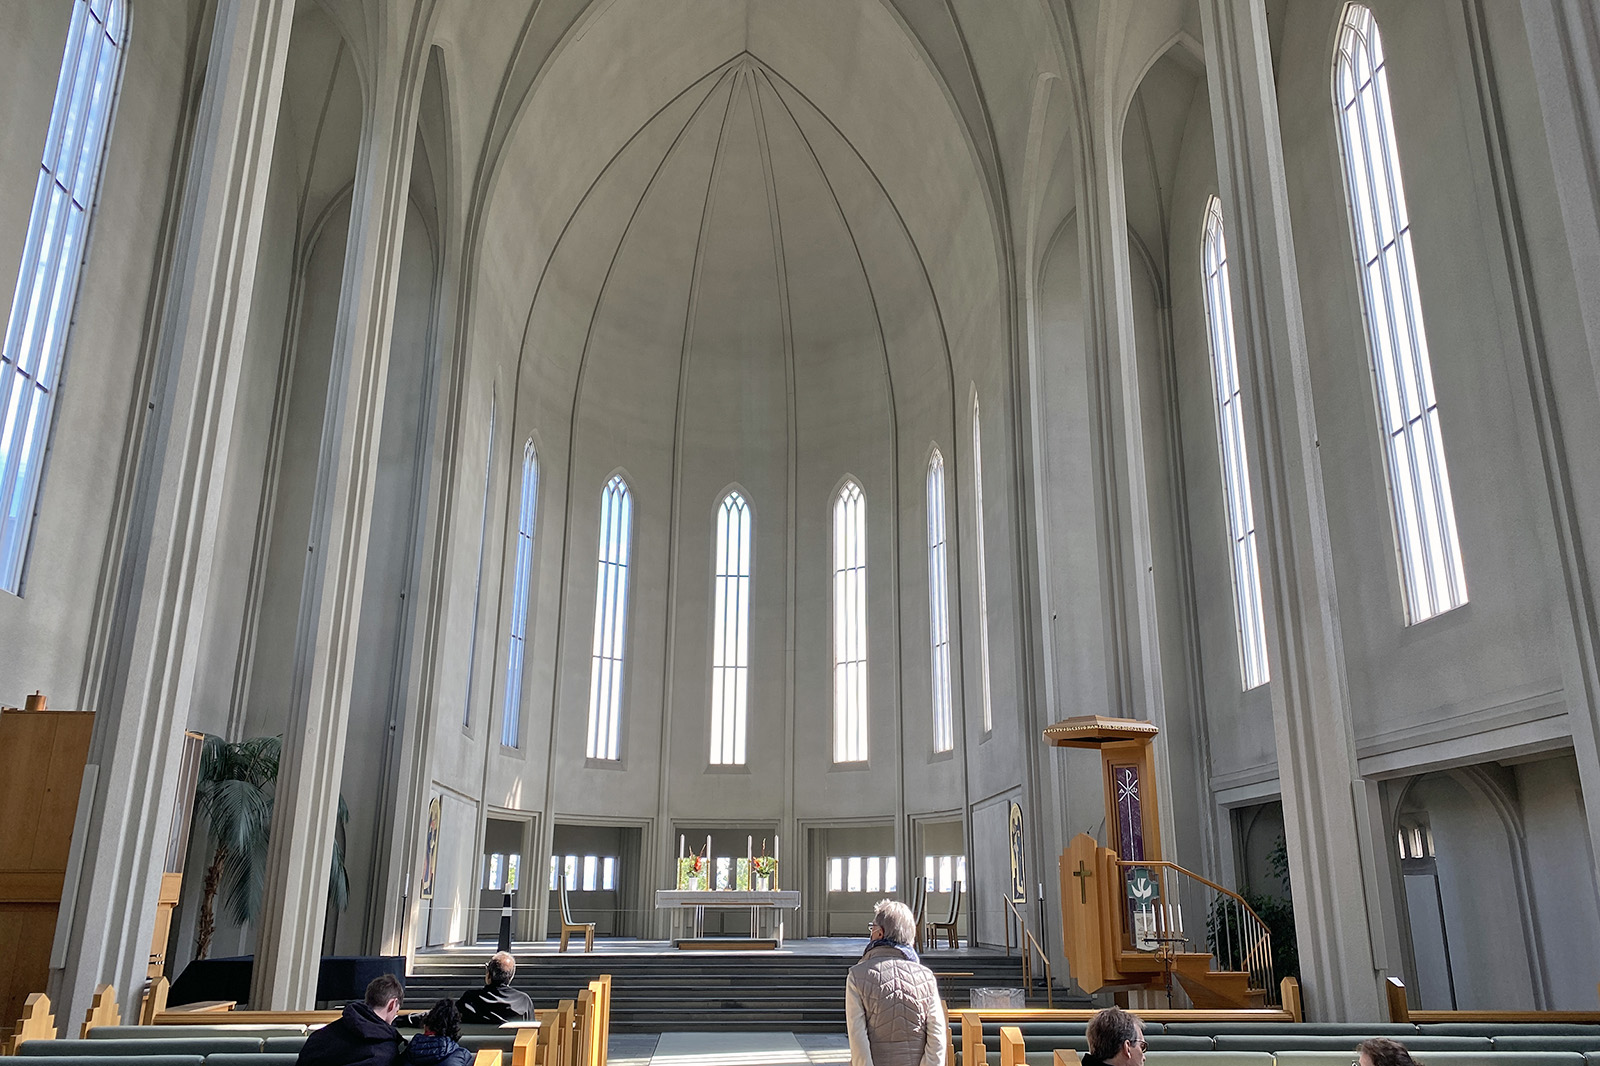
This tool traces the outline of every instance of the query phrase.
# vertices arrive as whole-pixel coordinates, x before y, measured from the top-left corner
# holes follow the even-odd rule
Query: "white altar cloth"
[[[802,897],[798,890],[656,890],[656,908],[687,915],[692,908],[692,936],[697,938],[703,935],[704,911],[707,907],[730,909],[749,908],[751,915],[752,938],[759,936],[759,916],[761,911],[768,910],[773,916],[774,936],[780,948],[784,943],[784,910],[798,910]]]

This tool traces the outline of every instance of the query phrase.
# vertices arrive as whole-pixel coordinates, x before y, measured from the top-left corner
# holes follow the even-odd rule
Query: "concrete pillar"
[[[1559,635],[1565,696],[1586,807],[1590,866],[1600,878],[1600,610],[1590,561],[1600,553],[1600,481],[1582,459],[1600,447],[1600,175],[1600,9],[1590,0],[1524,0],[1520,10],[1545,137],[1538,139],[1550,151],[1550,170],[1572,285],[1542,291],[1531,254],[1530,217],[1548,209],[1540,170],[1524,173],[1512,164],[1514,124],[1525,120],[1526,113],[1507,115],[1499,84],[1501,69],[1518,70],[1520,48],[1492,27],[1506,25],[1505,13],[1478,3],[1466,6],[1467,31],[1490,177],[1520,347],[1515,395],[1528,446],[1531,482],[1541,488],[1549,509],[1549,523],[1540,522],[1550,573],[1553,618]],[[1573,301],[1573,319],[1565,321],[1568,300]]]
[[[117,603],[98,684],[97,721],[74,840],[82,840],[81,861],[65,887],[51,964],[51,991],[60,1019],[81,1017],[99,982],[115,984],[127,1016],[145,982],[183,732],[188,723],[229,452],[293,10],[293,0],[219,0],[198,106],[154,344],[154,366],[148,408],[137,414],[139,471],[118,578]]]
[[[433,0],[378,4],[373,10],[373,51],[364,58],[365,115],[355,181],[309,548],[301,601],[301,633],[296,655],[289,723],[285,733],[251,993],[253,1007],[280,1010],[309,1009],[313,1004],[324,928],[330,863],[356,652],[392,325],[420,90],[427,54],[427,28]]]
[[[1319,1020],[1367,1020],[1379,1017],[1382,952],[1374,871],[1364,857],[1366,792],[1357,775],[1329,532],[1264,4],[1262,0],[1201,0],[1207,74],[1234,303],[1232,311],[1239,351],[1272,677],[1270,684],[1305,1001],[1310,1015]]]

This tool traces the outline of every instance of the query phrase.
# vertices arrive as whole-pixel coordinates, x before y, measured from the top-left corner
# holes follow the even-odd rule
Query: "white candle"
[[[684,858],[686,854],[686,844],[684,835],[680,833],[680,844],[678,857],[680,860]]]

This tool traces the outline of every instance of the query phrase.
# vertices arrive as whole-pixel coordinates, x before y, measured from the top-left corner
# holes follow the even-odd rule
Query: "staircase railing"
[[[1009,896],[1003,896],[1004,902],[1011,915],[1015,917],[1020,933],[1017,943],[1021,954],[1023,980],[1029,996],[1033,994],[1033,979],[1032,956],[1037,954],[1042,964],[1048,1007],[1053,1009],[1053,977],[1048,956],[1027,927],[1025,918]],[[1011,933],[1010,922],[1006,921],[1006,951],[1009,956],[1011,949]]]
[[[1263,1006],[1278,1006],[1280,993],[1275,974],[1270,930],[1257,913],[1236,893],[1170,862],[1118,860],[1126,905],[1123,946],[1125,950],[1176,953],[1196,942],[1201,930],[1192,923],[1199,918],[1207,951],[1212,955],[1212,969],[1248,973],[1250,992],[1261,994]]]

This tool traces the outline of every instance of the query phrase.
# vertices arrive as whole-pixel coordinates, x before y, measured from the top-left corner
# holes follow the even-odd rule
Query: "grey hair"
[[[1119,1007],[1114,1006],[1097,1012],[1087,1025],[1086,1037],[1091,1054],[1102,1061],[1108,1061],[1120,1052],[1125,1042],[1136,1042],[1141,1039],[1142,1023],[1139,1018]]]
[[[899,901],[891,899],[883,899],[876,904],[873,921],[882,931],[883,939],[899,944],[913,944],[917,938],[915,918],[907,905]]]
[[[506,952],[498,952],[489,959],[486,965],[486,974],[490,981],[497,984],[506,983],[512,980],[516,967],[515,957]]]

